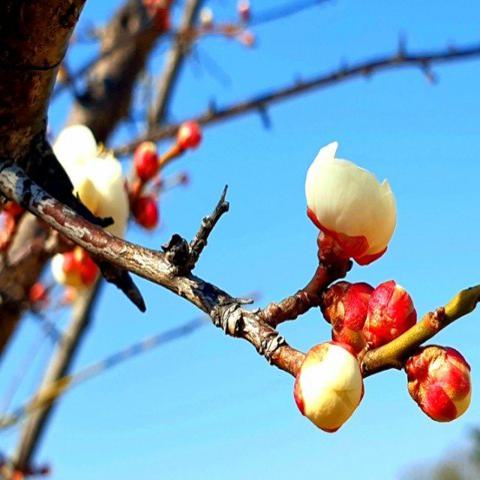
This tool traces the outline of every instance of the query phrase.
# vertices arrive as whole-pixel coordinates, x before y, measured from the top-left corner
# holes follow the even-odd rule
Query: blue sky
[[[406,69],[359,79],[282,103],[269,109],[273,127],[267,131],[254,113],[205,130],[203,146],[170,167],[166,173],[188,170],[192,185],[166,194],[161,203],[162,226],[152,235],[131,227],[130,239],[156,248],[176,232],[191,238],[203,217],[216,202],[224,185],[229,184],[230,213],[221,220],[198,266],[196,273],[235,295],[261,291],[261,305],[285,297],[306,283],[315,267],[316,230],[305,215],[304,182],[306,170],[321,146],[338,139],[340,154],[390,181],[398,203],[398,225],[387,255],[368,267],[354,267],[348,279],[376,284],[393,278],[410,290],[420,315],[448,301],[460,289],[479,282],[479,152],[480,148],[478,79],[480,60],[434,68],[440,82],[432,87],[416,69]],[[37,458],[52,463],[55,479],[199,479],[283,479],[314,475],[324,478],[380,480],[395,479],[413,465],[423,465],[466,446],[469,429],[478,424],[480,409],[475,384],[480,384],[479,315],[478,311],[442,332],[434,342],[459,348],[472,365],[474,392],[471,408],[461,419],[449,424],[436,424],[423,415],[407,394],[405,374],[393,370],[366,380],[366,396],[354,417],[334,436],[319,431],[298,413],[292,397],[293,378],[269,366],[247,343],[228,338],[210,324],[192,336],[138,358],[76,389],[63,400]],[[351,62],[394,51],[400,32],[406,36],[408,49],[426,49],[479,41],[480,4],[465,0],[450,2],[405,0],[401,2],[338,0],[281,21],[255,28],[259,43],[253,51],[222,39],[204,40],[198,47],[197,54],[184,70],[173,104],[172,121],[203,111],[211,98],[222,105],[289,82],[296,78],[334,69],[343,61]],[[153,285],[140,281],[149,310],[143,317],[112,286],[106,289],[89,336],[76,362],[77,369],[139,339],[183,322],[199,314],[192,305]],[[291,344],[303,350],[329,338],[329,331],[319,312],[315,310],[280,329]],[[3,365],[2,390],[10,381],[6,365],[16,365],[37,335],[36,325],[25,322]],[[90,2],[82,16],[81,25],[106,21],[118,1]],[[21,402],[37,378],[50,348],[45,345],[15,402]],[[58,133],[71,100],[64,94],[51,109],[51,126]],[[211,1],[217,18],[232,18],[235,1]],[[212,60],[228,74],[230,82],[221,84],[205,67]],[[16,431],[0,435],[0,448],[8,450],[15,444]],[[74,51],[71,63],[80,65],[91,52],[85,46]],[[132,133],[132,128],[121,128],[113,141],[122,144]],[[251,0],[256,10],[277,4],[273,0]],[[162,63],[161,53],[152,60],[151,71],[158,71]]]

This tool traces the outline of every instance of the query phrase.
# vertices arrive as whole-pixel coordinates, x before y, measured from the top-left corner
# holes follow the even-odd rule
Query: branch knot
[[[229,303],[220,304],[215,306],[210,313],[210,317],[212,318],[214,325],[222,329],[227,334],[231,336],[238,336],[243,329],[244,325],[243,316],[243,310],[240,304],[236,302],[232,303],[228,302]]]

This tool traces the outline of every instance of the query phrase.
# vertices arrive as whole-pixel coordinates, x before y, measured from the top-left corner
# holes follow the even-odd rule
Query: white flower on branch
[[[105,230],[119,237],[124,236],[129,214],[129,204],[120,162],[111,154],[107,152],[100,152],[92,132],[86,127],[82,125],[76,125],[65,128],[60,134],[53,148],[57,157],[67,172],[82,202],[96,215],[100,217],[112,217],[115,223]]]
[[[380,257],[386,250],[396,225],[396,204],[389,183],[385,180],[380,184],[373,174],[347,160],[335,158],[338,142],[333,142],[321,149],[307,172],[306,185],[307,212],[312,221],[323,231],[334,238],[347,256],[352,258],[362,265],[370,263]]]
[[[126,229],[129,212],[129,204],[120,162],[112,154],[100,150],[91,131],[83,125],[75,125],[62,130],[53,148],[58,159],[65,169],[74,186],[75,192],[92,213],[100,217],[112,217],[115,223],[106,229],[111,233],[119,237],[123,237]],[[85,251],[78,247],[71,252],[56,255],[52,260],[52,273],[57,282],[77,288],[85,288],[91,286],[97,275],[98,269]]]

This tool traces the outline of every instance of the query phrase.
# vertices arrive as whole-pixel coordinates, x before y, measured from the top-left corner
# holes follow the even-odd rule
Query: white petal
[[[53,147],[54,152],[57,157],[64,167],[73,164],[82,164],[97,155],[97,144],[92,132],[85,125],[72,125],[61,131]]]
[[[106,229],[116,236],[123,237],[125,233],[129,212],[129,204],[127,192],[126,193],[120,162],[112,156],[95,158],[88,166],[90,178],[94,181],[95,187],[99,195],[99,200],[98,205],[94,213],[101,217],[112,217],[115,223]]]

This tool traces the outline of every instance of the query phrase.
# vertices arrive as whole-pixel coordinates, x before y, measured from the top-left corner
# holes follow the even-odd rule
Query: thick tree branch
[[[45,156],[40,159],[39,151],[45,151],[43,134],[46,122],[46,112],[51,91],[56,75],[58,66],[63,59],[69,38],[84,4],[84,0],[45,0],[41,2],[25,2],[6,0],[0,3],[0,46],[0,157],[13,159],[31,172],[41,169],[45,176],[45,182],[55,177],[58,187],[66,176],[64,172]],[[35,218],[26,216],[21,222],[10,248],[0,266],[0,287],[2,299],[0,306],[1,329],[0,338],[0,354],[2,353],[17,324],[27,292],[36,280],[48,256],[42,248],[12,268],[10,264],[20,250],[24,249],[29,242],[36,245],[47,237],[47,231],[37,223]],[[68,196],[68,177],[65,186],[64,197]]]
[[[480,44],[474,44],[461,47],[450,47],[443,49],[408,53],[401,48],[394,54],[380,57],[357,63],[350,66],[344,66],[329,73],[315,76],[307,80],[299,80],[290,85],[256,96],[248,100],[236,103],[223,108],[210,107],[207,111],[190,119],[194,120],[203,125],[208,125],[254,111],[264,111],[266,107],[283,100],[317,89],[329,87],[357,77],[368,77],[377,72],[409,67],[416,67],[427,73],[432,66],[439,64],[450,63],[480,56]],[[126,155],[132,153],[138,144],[144,141],[158,141],[175,136],[182,122],[179,122],[154,129],[147,134],[130,143],[115,149],[116,155]]]
[[[81,12],[85,0],[45,0],[41,2],[29,2],[14,0],[3,0],[0,5],[0,17],[2,21],[0,27],[0,120],[0,156],[17,159],[22,157],[30,148],[32,140],[43,130],[47,106],[58,67],[63,59],[69,38]]]
[[[362,363],[362,368],[365,377],[381,371],[392,368],[402,369],[405,361],[417,348],[437,334],[441,330],[456,320],[472,312],[480,300],[480,284],[462,291],[458,294],[446,305],[426,314],[420,322],[406,332],[389,343],[372,351],[367,352],[363,358]]]
[[[191,274],[180,274],[183,270],[180,265],[169,262],[169,258],[175,258],[175,249],[179,242],[173,242],[173,247],[164,253],[139,246],[115,237],[79,216],[75,212],[52,197],[29,179],[19,167],[0,161],[0,191],[9,198],[18,202],[64,236],[81,246],[93,255],[166,288],[195,305],[211,317],[214,324],[223,329],[226,334],[247,340],[269,361],[281,369],[295,375],[304,357],[302,353],[290,347],[281,336],[255,313],[242,308],[243,301],[228,294],[219,288]]]

